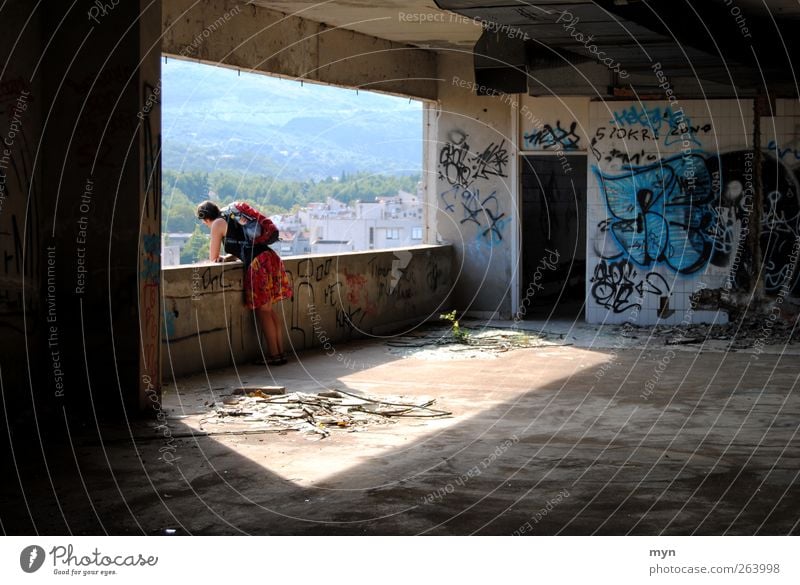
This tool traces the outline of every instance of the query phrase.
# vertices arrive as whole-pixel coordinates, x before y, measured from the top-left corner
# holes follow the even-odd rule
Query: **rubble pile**
[[[394,419],[402,417],[427,418],[449,417],[451,413],[430,407],[435,403],[434,399],[418,398],[416,403],[404,402],[402,397],[376,398],[371,396],[354,394],[341,390],[333,390],[316,394],[297,392],[278,395],[267,394],[258,389],[226,397],[221,404],[213,404],[209,413],[201,419],[201,430],[206,432],[235,431],[258,432],[273,431],[277,432],[295,431],[324,438],[330,436],[332,429],[342,429],[353,432],[361,430],[370,425],[391,423]]]
[[[563,341],[548,341],[548,334],[543,332],[532,333],[527,331],[481,327],[462,327],[463,334],[455,336],[451,327],[428,327],[416,328],[413,332],[400,336],[396,336],[385,342],[392,354],[425,358],[444,357],[450,353],[452,358],[475,357],[488,358],[513,349],[541,347],[557,344],[564,345]]]
[[[663,340],[666,345],[679,345],[700,344],[713,340],[728,341],[730,350],[747,349],[762,346],[777,345],[777,346],[800,342],[800,330],[796,320],[773,319],[759,315],[724,324],[697,324],[674,326],[662,326],[635,328],[621,326],[617,328],[622,336],[638,338],[651,336]]]

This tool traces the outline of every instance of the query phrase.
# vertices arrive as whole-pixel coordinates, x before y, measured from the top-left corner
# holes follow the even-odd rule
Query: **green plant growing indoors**
[[[459,322],[456,316],[456,311],[454,310],[448,313],[440,314],[439,318],[451,323],[451,332],[457,343],[469,344],[470,340],[470,334],[460,328]]]

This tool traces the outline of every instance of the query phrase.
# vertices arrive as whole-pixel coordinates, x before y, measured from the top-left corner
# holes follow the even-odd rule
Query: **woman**
[[[197,217],[210,229],[211,235],[209,258],[212,262],[223,262],[238,259],[244,263],[244,302],[246,307],[256,311],[268,346],[267,365],[273,366],[287,364],[284,353],[282,329],[277,313],[273,310],[272,304],[292,297],[292,291],[282,260],[268,245],[273,234],[277,239],[277,230],[270,220],[245,203],[235,202],[222,209],[209,200],[197,206]],[[220,246],[223,242],[227,256],[220,256]]]

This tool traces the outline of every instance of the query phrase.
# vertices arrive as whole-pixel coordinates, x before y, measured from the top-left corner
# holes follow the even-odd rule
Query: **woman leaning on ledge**
[[[197,206],[197,217],[210,229],[211,237],[209,259],[213,262],[224,262],[240,259],[244,265],[244,303],[247,308],[256,311],[269,351],[266,362],[270,367],[288,363],[284,351],[282,328],[278,315],[273,309],[273,304],[292,297],[292,290],[281,258],[265,243],[244,228],[243,223],[237,220],[243,213],[250,217],[259,217],[261,224],[274,226],[269,220],[245,203],[235,202],[221,209],[212,201],[205,201]],[[227,255],[223,256],[219,252],[222,244]]]

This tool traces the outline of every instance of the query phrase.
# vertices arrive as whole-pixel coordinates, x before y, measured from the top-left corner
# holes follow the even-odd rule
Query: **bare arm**
[[[217,218],[212,224],[210,229],[211,233],[211,240],[209,248],[209,260],[216,262],[224,261],[220,255],[222,239],[227,231],[227,224],[225,220],[221,218]]]

